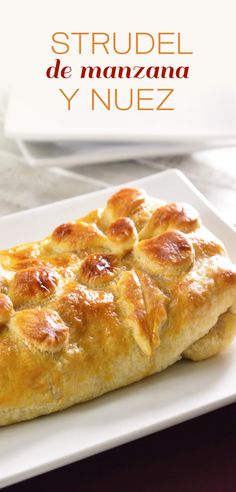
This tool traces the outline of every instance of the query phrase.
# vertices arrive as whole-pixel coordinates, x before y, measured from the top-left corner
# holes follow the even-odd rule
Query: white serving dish
[[[56,468],[176,424],[236,401],[236,342],[229,349],[219,356],[200,363],[181,361],[165,371],[125,388],[119,389],[93,401],[75,406],[65,411],[24,423],[18,424],[0,429],[0,487],[6,486],[33,476]],[[49,233],[54,227],[62,222],[79,217],[93,208],[103,205],[106,199],[115,188],[105,190],[0,218],[1,233],[0,248],[7,248],[17,243],[39,239]],[[221,218],[213,207],[181,173],[174,169],[131,183],[143,188],[152,195],[168,201],[186,201],[197,208],[207,226],[223,240],[232,258],[236,263],[235,230]]]
[[[153,158],[153,157],[190,154],[196,152],[218,148],[235,146],[236,142],[236,136],[235,139],[223,138],[219,138],[207,141],[203,140],[196,140],[164,141],[151,142],[139,141],[124,142],[120,141],[74,141],[56,140],[51,142],[18,140],[17,143],[27,163],[33,167],[50,167],[54,166],[61,167],[68,167],[108,162],[116,160],[122,161],[130,159]]]

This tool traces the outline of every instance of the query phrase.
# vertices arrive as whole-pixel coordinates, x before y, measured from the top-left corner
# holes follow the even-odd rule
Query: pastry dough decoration
[[[152,281],[149,276],[142,272],[137,273],[133,271],[126,271],[122,276],[117,285],[119,300],[119,304],[123,318],[123,323],[127,325],[131,330],[134,338],[140,348],[146,355],[151,356],[154,349],[156,349],[160,343],[159,331],[167,318],[165,306],[167,303],[167,298]]]
[[[66,223],[56,227],[51,236],[37,242],[18,246],[7,251],[0,251],[0,426],[60,410],[78,402],[90,399],[164,369],[183,357],[195,360],[200,360],[217,354],[231,342],[236,332],[236,270],[230,261],[223,245],[202,224],[197,212],[187,204],[166,203],[150,197],[142,190],[127,188],[114,193],[104,207],[91,212],[80,220]]]
[[[13,312],[13,305],[11,300],[8,296],[4,294],[0,294],[0,326],[6,324],[10,319]]]
[[[47,309],[26,309],[17,312],[12,318],[10,322],[10,330],[22,339],[24,343],[28,344],[32,347],[41,350],[39,351],[54,352],[58,352],[64,347],[68,339],[69,331],[68,327],[63,322],[57,312]]]
[[[177,230],[182,231],[187,233],[196,229],[199,225],[199,214],[194,208],[187,204],[170,203],[159,207],[155,210],[150,219],[141,231],[140,234],[140,239],[144,239],[153,237],[163,233],[170,230]]]
[[[68,288],[56,301],[56,303],[51,305],[56,307],[61,317],[71,328],[76,330],[78,336],[83,332],[87,330],[88,327],[91,323],[96,326],[101,323],[101,319],[105,320],[107,319],[112,321],[115,312],[114,303],[114,295],[110,292],[96,291],[80,284],[71,284]]]
[[[172,280],[182,274],[187,272],[193,263],[194,259],[194,251],[190,241],[188,239],[184,234],[178,231],[169,231],[153,238],[141,241],[138,244],[134,249],[134,256],[137,261],[146,271],[152,275],[158,275]]]
[[[147,314],[141,287],[138,277],[134,271],[127,271],[122,276],[117,286],[119,295],[119,304],[124,322],[131,331],[134,338],[140,348],[146,355],[150,356],[152,353],[152,347],[147,318]]]
[[[155,200],[147,196],[146,192],[144,190],[132,188],[125,188],[112,195],[110,199],[108,200],[107,205],[104,210],[101,217],[101,222],[103,227],[108,227],[110,223],[119,218],[125,217],[129,217],[134,223],[138,231],[145,225],[151,214],[158,204],[162,204],[163,202],[159,200]]]
[[[41,267],[37,268],[33,267],[31,268],[25,269],[17,271],[9,287],[8,293],[11,298],[15,308],[17,308],[23,305],[28,303],[36,305],[43,301],[54,293],[59,282],[59,274],[55,271],[46,267]]]
[[[99,287],[109,282],[114,279],[118,272],[118,268],[119,262],[118,258],[114,255],[110,254],[95,254],[93,255],[88,255],[81,263],[79,272],[78,276],[81,283],[87,285],[92,288]]]
[[[58,252],[71,251],[77,251],[89,249],[102,248],[106,247],[107,240],[105,235],[93,224],[88,224],[82,221],[80,222],[74,222],[63,224],[59,226],[53,231],[52,236],[52,241],[51,245],[52,249]]]
[[[102,219],[107,226],[116,219],[123,217],[128,217],[133,219],[137,214],[142,213],[143,210],[146,210],[146,199],[147,195],[143,190],[126,188],[119,191],[111,196],[108,201],[106,207],[103,212]]]

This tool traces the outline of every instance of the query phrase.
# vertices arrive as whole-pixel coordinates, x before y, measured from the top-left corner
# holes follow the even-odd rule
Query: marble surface
[[[216,207],[224,218],[236,225],[236,148],[221,149],[202,152],[191,155],[139,159],[101,164],[78,166],[67,170],[57,168],[49,169],[31,168],[25,161],[16,143],[4,137],[4,111],[0,109],[0,215],[11,213],[77,195],[97,190],[113,185],[120,185],[128,181],[146,176],[173,167],[180,169]]]

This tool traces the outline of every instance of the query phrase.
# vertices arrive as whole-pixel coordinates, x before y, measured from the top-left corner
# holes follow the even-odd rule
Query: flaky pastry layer
[[[94,398],[106,392],[131,383],[166,368],[183,357],[198,361],[213,356],[225,348],[232,340],[236,332],[236,269],[229,259],[223,245],[203,226],[196,210],[184,203],[167,203],[148,197],[143,190],[126,188],[112,195],[104,209],[95,210],[80,220],[60,225],[46,239],[0,252],[0,426],[61,410],[76,403]]]

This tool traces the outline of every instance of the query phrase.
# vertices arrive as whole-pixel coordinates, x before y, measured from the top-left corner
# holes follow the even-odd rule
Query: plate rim
[[[231,222],[224,218],[214,205],[205,197],[185,174],[177,168],[173,167],[172,168],[151,174],[152,175],[145,176],[136,180],[126,181],[114,186],[112,185],[102,189],[93,191],[56,201],[46,204],[41,205],[34,207],[0,216],[0,223],[3,222],[28,215],[32,213],[37,212],[40,210],[44,210],[67,204],[75,202],[81,199],[87,199],[87,197],[102,194],[106,194],[103,192],[112,193],[119,189],[123,187],[135,186],[139,186],[139,184],[145,183],[151,180],[164,176],[178,176],[192,190],[194,194],[198,196],[211,211],[225,224],[234,232],[236,232],[236,228]]]

